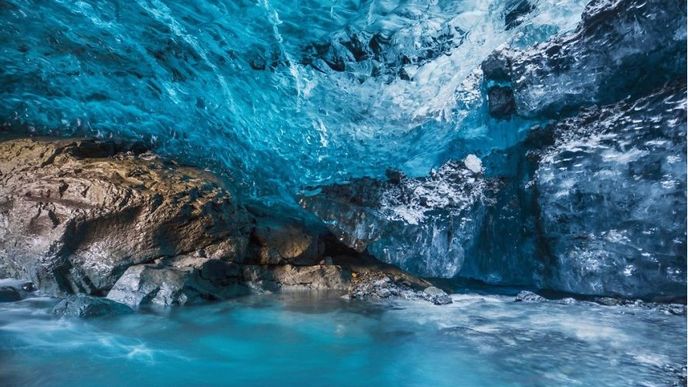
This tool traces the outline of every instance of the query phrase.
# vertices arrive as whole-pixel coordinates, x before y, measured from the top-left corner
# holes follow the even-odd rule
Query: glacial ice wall
[[[625,101],[617,105],[591,109],[556,124],[553,129],[555,144],[544,151],[534,178],[539,197],[542,226],[546,233],[546,243],[553,261],[549,268],[552,286],[570,292],[594,294],[683,294],[686,286],[686,149],[686,89],[684,85],[671,85],[635,101]]]
[[[491,283],[539,287],[578,293],[649,297],[685,296],[686,237],[685,218],[685,141],[686,0],[372,0],[320,1],[248,0],[214,1],[138,0],[129,2],[98,0],[76,2],[4,0],[0,4],[0,132],[111,137],[142,141],[158,152],[221,174],[247,204],[320,220],[346,244],[421,275],[442,277],[469,277]]]
[[[379,184],[359,180],[323,188],[318,194],[302,198],[302,205],[320,216],[345,243],[364,245],[379,258],[427,276],[473,278],[496,284],[517,284],[583,294],[657,298],[685,297],[686,235],[686,56],[685,1],[593,1],[587,6],[577,30],[526,49],[498,49],[482,62],[482,97],[490,114],[514,126],[527,124],[527,118],[540,118],[540,123],[525,131],[525,135],[505,148],[493,147],[486,152],[468,137],[455,141],[457,162],[449,162],[439,169],[446,176],[453,176],[463,168],[461,159],[469,149],[479,153],[484,168],[475,177],[441,178],[443,184],[452,184],[449,192],[440,183],[427,190],[427,178],[402,177],[397,185],[404,187],[421,186],[425,189],[397,190],[391,182]],[[457,212],[449,199],[456,193],[469,204]],[[341,192],[365,191],[354,196],[376,198],[372,202],[351,200]],[[413,222],[399,219],[399,214],[415,214]],[[430,203],[429,208],[419,212],[418,203]],[[473,154],[462,160],[467,166]]]
[[[0,3],[0,118],[4,127],[44,134],[113,136],[144,141],[159,151],[228,175],[245,197],[295,206],[294,196],[306,185],[332,183],[363,176],[382,176],[388,167],[421,176],[448,160],[451,140],[480,131],[473,121],[484,121],[475,73],[484,57],[500,45],[529,46],[559,32],[574,29],[585,0],[537,0],[393,1],[387,0],[309,1],[165,1],[161,0],[60,2],[56,1],[7,0]]]

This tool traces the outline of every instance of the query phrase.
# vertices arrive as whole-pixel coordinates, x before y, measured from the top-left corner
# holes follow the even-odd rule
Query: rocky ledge
[[[21,289],[28,280],[43,294],[59,296],[82,295],[89,297],[68,297],[55,311],[61,315],[96,315],[118,309],[102,298],[136,308],[145,305],[176,305],[228,298],[252,292],[291,290],[336,290],[352,298],[383,299],[398,297],[422,299],[438,304],[452,302],[446,293],[427,282],[361,253],[344,248],[333,237],[307,231],[307,227],[294,220],[255,215],[239,204],[222,182],[203,171],[178,165],[157,156],[138,145],[90,140],[14,139],[0,142],[0,278],[18,278],[23,285],[3,288],[3,301],[19,300],[29,288]]]

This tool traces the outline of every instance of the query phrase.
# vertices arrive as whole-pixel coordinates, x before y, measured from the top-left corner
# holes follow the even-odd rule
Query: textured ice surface
[[[357,179],[349,183],[323,187],[316,195],[303,197],[300,203],[321,218],[344,243],[359,250],[367,249],[378,258],[419,274],[436,277],[454,277],[461,268],[467,253],[475,241],[473,237],[480,227],[485,209],[489,205],[496,183],[469,168],[463,163],[449,162],[425,178],[407,178],[397,172],[390,171],[388,180]]]
[[[670,196],[685,188],[685,156],[676,137],[686,127],[654,100],[632,112],[621,106],[616,115],[579,115],[580,108],[637,100],[668,82],[685,85],[686,9],[685,0],[592,0],[499,0],[423,1],[419,0],[303,1],[272,0],[219,2],[159,0],[56,2],[9,0],[0,3],[0,129],[43,134],[113,136],[146,141],[157,151],[222,174],[238,190],[239,196],[275,213],[283,209],[298,211],[297,196],[348,244],[415,272],[442,277],[465,276],[491,282],[552,287],[575,291],[628,294],[661,293],[685,295],[685,273],[675,267],[686,257],[673,247],[685,246],[685,225],[680,225],[681,211],[669,212]],[[556,175],[548,182],[535,179],[538,155],[548,143],[574,141],[556,129],[554,136],[532,130],[569,116],[594,132],[579,138],[585,145],[604,144],[605,149],[558,171],[546,157],[538,176]],[[583,206],[572,192],[591,192],[597,183],[605,189]],[[674,131],[646,141],[643,136],[657,126]],[[561,208],[580,209],[564,219]],[[498,61],[485,61],[496,49]]]
[[[556,116],[568,113],[580,106],[610,103],[629,96],[639,96],[656,87],[679,76],[685,76],[686,60],[686,2],[679,0],[625,0],[603,1],[596,0],[589,3],[582,16],[582,22],[574,32],[560,36],[538,46],[521,52],[513,51],[506,54],[510,73],[508,77],[513,84],[515,101],[518,114],[527,116],[550,115]]]
[[[551,287],[577,293],[643,296],[657,294],[680,294],[685,292],[686,238],[686,85],[669,88],[640,100],[589,111],[559,123],[554,127],[555,144],[544,153],[536,174],[536,181],[544,231],[547,237],[548,248],[553,258]]]
[[[441,277],[463,276],[493,283],[529,285],[582,294],[609,294],[630,297],[679,297],[685,294],[686,236],[686,100],[685,83],[668,86],[644,98],[584,111],[575,116],[544,128],[536,128],[527,139],[509,149],[491,154],[486,159],[485,170],[511,165],[511,170],[501,169],[498,177],[473,172],[467,164],[478,163],[472,156],[460,163],[450,162],[426,178],[406,178],[392,174],[387,182],[371,179],[354,180],[348,184],[324,187],[313,196],[302,199],[302,204],[317,215],[350,246],[365,248],[379,258],[420,274]]]
[[[484,86],[512,90],[518,108],[515,115],[574,116],[570,119],[535,127],[497,146],[467,137],[453,144],[459,152],[478,150],[481,174],[490,190],[481,189],[481,201],[474,202],[466,190],[456,190],[467,203],[474,203],[469,212],[458,214],[443,202],[435,199],[420,222],[408,215],[402,223],[382,215],[393,209],[407,215],[413,213],[409,194],[393,191],[389,185],[357,181],[350,183],[356,190],[394,196],[403,206],[387,201],[348,203],[331,190],[323,189],[321,196],[324,203],[335,198],[341,206],[331,212],[314,197],[305,204],[333,228],[357,240],[374,240],[368,250],[379,257],[425,275],[470,277],[493,283],[529,285],[586,294],[614,294],[632,297],[680,297],[685,295],[686,234],[685,163],[685,10],[673,2],[624,0],[612,2],[598,1],[590,3],[576,32],[521,51],[502,51],[483,62]],[[523,122],[496,109],[502,122],[491,127],[492,142],[500,137],[497,128],[510,128],[516,134]],[[478,156],[471,154],[461,163],[468,171],[477,166]],[[598,102],[624,99],[618,104],[596,108]],[[463,179],[460,185],[476,188],[476,183]],[[424,179],[409,179],[419,185]],[[436,189],[436,196],[446,196]]]
[[[462,136],[464,116],[481,106],[474,74],[483,58],[501,44],[522,46],[543,40],[557,32],[574,29],[585,0],[538,0],[527,11],[512,12],[521,0],[404,1],[374,0],[336,2],[309,0],[295,5],[294,1],[274,0],[217,2],[213,1],[118,1],[38,2],[27,0],[11,0],[0,3],[0,119],[3,125],[39,133],[80,134],[144,139],[161,151],[231,176],[244,196],[294,205],[294,196],[305,185],[340,181],[359,176],[382,176],[388,167],[424,175],[450,158],[445,153],[451,140]]]

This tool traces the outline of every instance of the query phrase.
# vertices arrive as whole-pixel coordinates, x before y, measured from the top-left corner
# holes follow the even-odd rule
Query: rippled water
[[[519,25],[507,25],[507,14],[520,0],[470,0],[454,1],[385,0],[327,1],[322,0],[198,1],[54,1],[6,0],[0,6],[0,124],[43,134],[112,136],[144,140],[159,151],[231,176],[245,196],[294,205],[293,196],[307,185],[337,181],[353,176],[382,175],[388,167],[421,176],[447,159],[466,156],[456,151],[455,140],[479,137],[478,148],[512,144],[523,122],[501,123],[486,117],[476,70],[488,54],[500,45],[527,46],[575,27],[586,0],[539,0]],[[327,64],[319,53],[328,47],[333,63]],[[358,43],[372,54],[362,56],[354,46]]]
[[[536,304],[513,303],[513,297],[475,294],[453,295],[454,304],[440,307],[418,302],[397,302],[394,307],[362,304],[324,295],[294,294],[252,296],[224,303],[176,309],[166,314],[139,314],[92,321],[56,319],[49,314],[53,299],[36,299],[0,304],[0,379],[3,385],[286,385],[390,385],[429,386],[533,386],[590,385],[622,386],[635,385],[658,386],[678,383],[682,366],[686,363],[686,318],[630,307],[606,307],[585,303],[566,305],[551,302]]]

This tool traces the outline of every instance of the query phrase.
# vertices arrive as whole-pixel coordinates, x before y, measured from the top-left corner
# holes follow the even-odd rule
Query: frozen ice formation
[[[551,258],[551,286],[564,291],[591,294],[617,294],[642,296],[653,293],[679,294],[685,291],[686,243],[686,85],[671,86],[647,97],[602,108],[595,108],[554,125],[555,144],[544,152],[535,176],[536,188],[538,192],[542,224]]]
[[[471,188],[453,189],[472,205],[464,207],[468,212],[458,212],[440,200],[426,201],[432,208],[423,208],[422,217],[416,216],[412,204],[422,199],[394,188],[388,183],[352,181],[348,186],[325,187],[320,194],[301,201],[349,243],[363,243],[378,257],[424,275],[473,278],[493,283],[526,285],[582,294],[675,299],[685,296],[686,236],[686,150],[685,7],[677,2],[627,1],[593,1],[587,6],[577,30],[528,49],[496,51],[481,64],[488,113],[517,127],[523,124],[516,116],[551,118],[564,117],[534,126],[513,145],[466,155],[461,166],[472,173],[485,169],[486,175],[444,182]],[[359,197],[369,195],[386,200],[348,202],[338,194],[355,188]],[[429,178],[437,188],[443,185],[433,173],[430,177],[401,180],[404,186],[422,185]],[[326,211],[328,204],[333,200],[339,205],[335,211]],[[505,115],[506,103],[514,103],[514,110]],[[448,196],[435,187],[434,197]],[[451,161],[442,168],[458,168]],[[480,196],[467,195],[477,189]],[[390,213],[405,214],[395,218]]]
[[[350,2],[310,1],[297,7],[291,1],[229,2],[187,1],[85,2],[37,2],[11,0],[0,3],[0,133],[79,136],[141,141],[157,153],[216,173],[236,191],[236,200],[267,213],[299,218],[316,227],[326,226],[346,244],[421,275],[449,278],[466,277],[499,284],[522,285],[589,294],[671,298],[685,296],[686,229],[685,224],[685,136],[686,0],[502,0],[420,1],[371,0]]]
[[[594,0],[586,6],[581,22],[575,31],[554,38],[531,48],[493,53],[484,76],[494,81],[511,84],[516,113],[527,117],[564,115],[575,111],[578,107],[615,102],[628,96],[640,96],[670,80],[685,75],[686,61],[686,3],[678,0],[624,0],[606,1]]]
[[[478,157],[473,154],[469,154],[464,160],[464,166],[474,173],[480,173],[482,170],[482,162]]]
[[[449,162],[425,178],[408,178],[396,172],[390,171],[387,181],[374,180],[366,178],[354,180],[350,183],[323,187],[318,195],[301,197],[301,204],[318,215],[343,242],[359,251],[366,249],[380,259],[425,276],[440,277],[453,277],[461,268],[467,252],[474,241],[472,237],[478,230],[482,221],[484,210],[494,189],[495,182],[485,178],[461,163]]]

